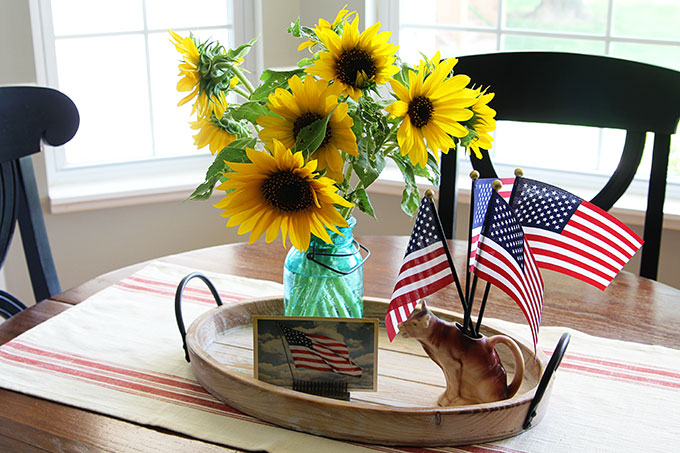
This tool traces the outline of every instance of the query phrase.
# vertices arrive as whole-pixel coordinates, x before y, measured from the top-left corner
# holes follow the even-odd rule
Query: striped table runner
[[[0,347],[0,387],[41,397],[147,425],[156,426],[236,448],[273,451],[456,451],[479,452],[676,451],[680,448],[680,425],[677,413],[680,403],[680,350],[609,340],[558,327],[541,327],[539,347],[550,353],[562,332],[570,331],[572,339],[557,376],[545,418],[534,428],[516,437],[488,444],[464,447],[404,449],[342,442],[279,428],[244,414],[217,401],[199,385],[184,357],[174,317],[174,292],[179,280],[194,269],[159,263],[153,263],[134,275],[121,281]],[[207,273],[218,289],[225,303],[252,297],[280,296],[283,288],[278,283]],[[183,301],[184,316],[188,326],[198,315],[214,306],[210,292],[196,280],[186,289]],[[528,326],[490,319],[485,323],[521,338],[529,337]]]

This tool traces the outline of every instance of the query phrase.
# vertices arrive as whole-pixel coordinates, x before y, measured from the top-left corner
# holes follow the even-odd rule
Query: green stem
[[[250,98],[250,94],[244,91],[237,87],[230,88],[232,89],[230,90],[233,91],[246,99],[248,99]]]
[[[236,65],[232,63],[228,62],[223,62],[216,64],[216,68],[223,69],[227,69],[233,72],[234,74],[243,85],[247,89],[250,94],[254,93],[255,89],[248,79],[246,77],[242,70]],[[247,95],[246,98],[250,98]]]

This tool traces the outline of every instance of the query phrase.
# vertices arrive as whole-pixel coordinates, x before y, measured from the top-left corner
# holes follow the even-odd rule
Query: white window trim
[[[59,148],[45,146],[44,153],[48,192],[48,209],[54,214],[184,199],[203,179],[205,172],[213,158],[210,154],[152,159],[141,161],[68,168],[60,160]],[[58,88],[57,66],[55,52],[46,46],[53,45],[52,27],[42,27],[44,21],[51,21],[50,5],[41,0],[29,0],[37,81],[38,85]],[[234,12],[233,23],[240,25],[232,29],[234,42],[240,43],[249,41],[252,37],[262,35],[262,0],[228,0],[232,3]],[[259,41],[251,50],[244,64],[252,78],[263,71],[263,58],[262,45]]]

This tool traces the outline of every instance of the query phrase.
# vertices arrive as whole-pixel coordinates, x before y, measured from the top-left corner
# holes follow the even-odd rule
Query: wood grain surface
[[[607,290],[603,292],[580,281],[549,271],[542,271],[546,289],[542,324],[571,327],[596,336],[665,346],[680,350],[680,290],[625,272],[620,273]],[[220,447],[171,432],[166,432],[9,391],[0,390],[0,451],[89,451],[93,450],[116,451],[213,451]],[[194,270],[211,271],[281,282],[286,249],[278,241],[272,244],[231,244],[162,257],[160,261],[186,266]],[[7,341],[38,324],[140,269],[145,263],[139,263],[101,276],[44,301],[6,322],[0,324],[0,344]],[[373,253],[365,266],[365,296],[389,298],[409,237],[373,236],[357,238]],[[485,316],[521,323],[526,322],[513,301],[496,288],[492,288]],[[460,312],[461,308],[452,286],[427,299],[432,306]],[[452,248],[459,274],[464,279],[465,242],[456,242]]]

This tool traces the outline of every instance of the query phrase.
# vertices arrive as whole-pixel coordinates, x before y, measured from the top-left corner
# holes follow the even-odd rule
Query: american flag
[[[521,178],[512,201],[512,206],[522,225],[540,268],[550,269],[576,278],[604,290],[623,267],[640,248],[643,242],[633,231],[617,219],[596,206],[560,188],[534,180]]]
[[[479,237],[486,215],[487,207],[493,191],[492,184],[498,178],[482,178],[474,181],[472,185],[473,199],[473,205],[474,207],[472,221],[470,239],[470,248],[469,263],[470,271],[475,267]],[[508,203],[511,195],[515,177],[499,179],[503,185],[498,193]]]
[[[479,277],[495,285],[511,297],[521,308],[530,326],[534,344],[536,348],[540,323],[544,291],[543,281],[519,221],[506,201],[498,194],[494,192],[491,197],[489,208],[490,212],[480,234],[478,253],[474,271]]]
[[[285,339],[288,344],[295,366],[320,371],[325,371],[353,377],[362,377],[362,369],[350,359],[348,347],[342,342],[320,334],[302,332],[280,324]]]
[[[391,342],[399,331],[397,324],[406,320],[413,310],[418,300],[432,294],[453,282],[454,278],[446,254],[442,234],[439,230],[439,220],[429,198],[423,196],[417,215],[413,230],[410,239],[395,286],[385,319],[386,328]]]

